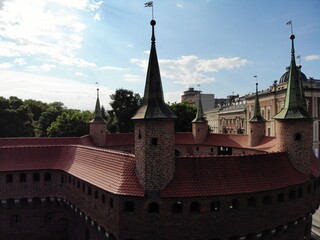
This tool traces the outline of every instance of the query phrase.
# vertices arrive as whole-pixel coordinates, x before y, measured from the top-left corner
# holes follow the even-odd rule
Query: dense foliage
[[[134,115],[138,109],[140,105],[142,100],[139,94],[135,93],[132,91],[124,89],[117,89],[115,93],[110,96],[111,100],[110,105],[112,108],[112,110],[108,111],[109,116],[108,121],[108,130],[111,132],[119,132],[121,133],[132,132],[134,127],[133,122],[131,119]]]
[[[47,103],[30,99],[24,101],[16,97],[10,97],[7,99],[3,97],[0,97],[0,137],[51,137],[74,136],[81,136],[89,133],[89,121],[93,118],[93,114],[87,111],[71,110],[66,108],[63,103],[59,102]]]
[[[13,96],[8,98],[0,97],[0,137],[73,137],[85,135],[89,133],[89,123],[93,118],[93,113],[88,111],[83,111],[71,109],[67,109],[62,102],[45,103],[31,99],[23,100]],[[110,105],[112,109],[107,112],[102,105],[101,112],[103,117],[107,122],[107,130],[112,133],[120,132],[121,133],[132,132],[134,128],[134,124],[131,119],[138,109],[142,102],[141,97],[132,91],[124,89],[117,89],[114,94],[110,95],[111,100]],[[191,123],[196,114],[196,108],[190,104],[184,103],[174,103],[169,105],[172,111],[176,114],[177,118],[175,122],[175,131],[182,132],[191,131]],[[95,109],[93,104],[92,109]]]
[[[182,102],[180,103],[171,103],[173,104],[169,105],[170,109],[174,112],[177,117],[177,119],[175,121],[175,131],[178,132],[191,132],[192,130],[192,120],[194,120],[195,119],[197,110],[195,106],[187,103]]]

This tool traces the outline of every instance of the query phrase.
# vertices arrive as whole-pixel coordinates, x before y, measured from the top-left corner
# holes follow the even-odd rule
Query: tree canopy
[[[170,109],[174,112],[177,117],[177,119],[175,121],[175,131],[178,132],[191,132],[192,130],[192,120],[195,119],[197,110],[195,106],[187,103],[182,102],[180,103],[171,103],[173,104],[169,105]]]
[[[112,108],[112,110],[108,111],[109,116],[108,123],[108,130],[111,132],[117,132],[124,133],[133,131],[133,124],[131,119],[134,115],[138,109],[141,104],[141,99],[140,95],[130,90],[122,89],[117,89],[115,93],[110,95],[111,100],[110,105]]]

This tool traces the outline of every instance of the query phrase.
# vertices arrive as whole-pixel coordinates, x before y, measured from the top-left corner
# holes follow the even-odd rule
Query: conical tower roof
[[[260,105],[258,93],[258,83],[256,83],[256,91],[255,100],[254,113],[253,117],[248,121],[251,122],[263,122],[266,120],[262,117],[260,109]]]
[[[154,27],[157,21],[153,20],[150,23],[152,27],[151,47],[147,72],[145,88],[142,106],[138,110],[134,117],[131,119],[159,119],[172,118],[176,118],[175,114],[168,108],[164,101],[162,85],[159,66],[158,61],[156,50],[155,42]]]
[[[99,89],[97,89],[97,98],[95,108],[94,115],[94,119],[90,122],[105,122],[105,121],[102,116],[100,104],[99,95]]]
[[[309,114],[306,109],[306,105],[303,87],[302,82],[300,78],[300,73],[296,65],[295,58],[294,42],[295,36],[292,34],[290,38],[292,42],[291,56],[291,60],[289,73],[289,77],[285,102],[284,108],[273,118],[276,119],[292,119],[311,118]]]
[[[198,103],[196,117],[192,122],[207,122],[206,118],[205,118],[202,106],[201,95],[200,91],[198,94]]]

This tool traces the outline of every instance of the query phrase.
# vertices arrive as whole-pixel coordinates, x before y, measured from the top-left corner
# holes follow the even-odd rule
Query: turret
[[[90,134],[92,138],[94,143],[98,146],[105,146],[106,144],[106,121],[103,119],[101,111],[99,96],[99,89],[97,89],[97,97],[94,114],[94,118],[90,123]]]
[[[265,135],[265,119],[262,117],[260,109],[260,105],[258,91],[258,83],[256,83],[256,90],[255,101],[254,112],[253,116],[249,121],[248,145],[251,147],[258,146],[261,140]]]
[[[207,137],[209,129],[207,120],[206,119],[203,112],[201,97],[201,93],[199,91],[198,96],[198,101],[196,118],[192,121],[192,132],[194,140],[195,143],[198,144],[203,142]]]
[[[276,131],[277,147],[279,151],[286,151],[293,165],[300,171],[306,174],[310,174],[310,155],[312,151],[312,119],[306,109],[306,105],[303,86],[300,77],[298,68],[296,67],[295,58],[294,42],[295,36],[292,34],[290,38],[292,43],[290,68],[289,73],[289,77],[285,101],[284,107],[274,118],[276,121]]]
[[[168,107],[164,101],[160,71],[157,56],[155,44],[154,26],[156,25],[156,21],[152,19],[151,23],[152,29],[151,46],[144,94],[142,106],[138,110],[133,118],[135,125],[135,151],[136,173],[139,179],[146,192],[158,192],[166,186],[173,177],[175,170],[175,163],[174,146],[175,142],[174,121],[176,117],[172,111]]]

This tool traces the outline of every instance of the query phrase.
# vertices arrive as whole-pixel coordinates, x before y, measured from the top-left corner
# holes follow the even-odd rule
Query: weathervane
[[[149,1],[151,2],[146,2],[144,6],[147,7],[151,7],[152,9],[152,20],[154,20],[154,16],[153,5],[153,1]]]
[[[291,20],[286,23],[286,24],[291,26],[291,35],[293,35],[293,29],[292,20]]]
[[[258,80],[257,75],[252,76],[256,79],[256,86],[258,84]]]

